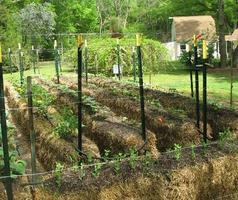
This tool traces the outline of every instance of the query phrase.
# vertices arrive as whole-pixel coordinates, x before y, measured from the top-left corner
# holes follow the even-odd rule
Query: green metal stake
[[[194,63],[195,75],[195,79],[196,95],[196,109],[197,123],[197,127],[200,128],[200,109],[199,94],[199,69],[197,65],[198,65],[198,58],[197,45],[194,45]]]
[[[54,43],[54,47],[55,59],[55,68],[57,79],[57,83],[59,84],[60,83],[59,79],[59,75],[58,60],[58,53],[57,46],[57,42],[55,39]]]
[[[20,48],[19,51],[19,66],[20,78],[20,82],[22,86],[24,82],[24,72],[23,59],[23,55],[24,55],[22,51],[21,50]]]
[[[194,97],[193,82],[193,73],[192,70],[193,72],[192,67],[193,69],[192,64],[192,59],[191,61],[192,53],[190,48],[189,51],[189,66],[190,76],[190,80],[191,94],[192,99]]]
[[[82,52],[83,40],[82,36],[78,36],[78,100],[77,104],[78,110],[78,148],[82,153],[82,66],[83,68]]]
[[[144,93],[143,80],[143,76],[142,61],[141,46],[140,41],[140,37],[141,36],[137,35],[137,47],[138,61],[139,77],[139,82],[140,94],[140,98],[141,114],[141,123],[142,133],[142,137],[145,141],[146,139],[146,135],[145,118],[145,114],[144,97]]]
[[[87,40],[85,40],[85,72],[86,84],[88,84],[88,51]]]
[[[57,51],[58,57],[58,67],[61,74],[62,74],[62,69],[61,56],[60,50]]]
[[[10,160],[9,153],[8,148],[9,150],[8,143],[8,138],[7,129],[6,116],[5,103],[4,94],[4,90],[3,71],[2,56],[1,49],[1,45],[0,47],[0,112],[1,118],[0,116],[1,122],[2,141],[3,146],[4,164],[4,175],[8,177],[4,183],[6,187],[6,189],[8,200],[13,200],[12,181],[10,175],[11,177],[10,166]]]
[[[35,57],[35,50],[33,45],[32,48],[32,60],[33,66],[34,74],[36,74],[36,57],[35,59],[36,55]]]
[[[207,58],[207,44],[205,40],[203,40],[203,138],[205,143],[207,143],[207,68],[206,64]]]
[[[33,77],[29,76],[27,78],[27,89],[28,103],[28,107],[29,125],[30,132],[31,148],[31,158],[32,174],[36,174],[36,137],[34,129],[33,112],[33,107],[32,90],[32,78]],[[36,183],[36,177],[33,175],[32,178],[32,183]]]
[[[36,64],[38,69],[38,73],[40,73],[39,62],[39,51],[40,50],[36,49]]]
[[[136,54],[135,47],[133,47],[132,54],[133,68],[134,83],[135,81],[136,83]]]
[[[12,68],[12,53],[10,48],[9,47],[8,52],[9,61],[11,76],[13,72],[11,71],[13,71]]]
[[[120,50],[119,39],[117,39],[117,58],[118,64],[117,62],[118,66],[118,77],[120,81],[121,79],[121,75],[120,66],[121,62],[120,57]]]

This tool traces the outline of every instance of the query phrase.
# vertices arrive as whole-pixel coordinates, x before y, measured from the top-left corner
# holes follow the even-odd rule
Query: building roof
[[[176,35],[174,39],[178,42],[183,42],[192,39],[194,34],[196,35],[198,34],[205,33],[205,35],[206,39],[211,40],[215,39],[216,37],[216,29],[215,20],[211,17],[213,16],[183,16],[179,17],[173,17],[173,22],[174,30]]]
[[[232,35],[226,35],[225,37],[226,41],[238,41],[238,29],[236,29],[233,33]]]

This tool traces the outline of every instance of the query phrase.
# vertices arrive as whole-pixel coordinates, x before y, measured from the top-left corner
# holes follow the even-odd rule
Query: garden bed
[[[84,134],[92,140],[97,144],[100,151],[103,154],[105,150],[109,150],[113,154],[120,152],[128,152],[132,148],[147,150],[151,151],[155,157],[158,156],[158,152],[156,148],[156,140],[154,134],[148,131],[148,140],[146,145],[140,135],[140,130],[139,128],[128,123],[123,121],[123,117],[118,117],[106,107],[99,104],[91,99],[91,102],[86,102],[86,100],[83,101],[83,122],[85,126],[84,130]],[[77,98],[74,91],[69,90],[65,91],[57,85],[47,82],[42,79],[38,78],[37,82],[50,92],[55,95],[58,100],[59,104],[69,105],[76,115],[77,113],[77,108],[75,102],[77,102]]]
[[[78,161],[78,154],[71,144],[61,139],[52,136],[53,131],[50,123],[46,120],[39,116],[35,116],[34,121],[34,126],[36,134],[37,139],[36,146],[36,152],[39,159],[46,169],[53,169],[56,162],[62,162],[68,165],[72,165],[72,162]],[[8,82],[5,87],[5,92],[8,100],[8,104],[10,108],[12,116],[13,122],[19,127],[21,131],[25,136],[25,137],[30,138],[30,131],[28,122],[27,105],[23,98],[19,98],[20,96],[16,91],[13,86],[12,87]]]
[[[177,152],[169,152],[160,156],[158,160],[148,160],[144,158],[139,159],[133,169],[129,163],[131,161],[123,161],[119,173],[115,173],[114,167],[115,163],[112,162],[104,166],[96,178],[93,174],[93,168],[85,169],[83,178],[81,171],[63,171],[61,178],[62,181],[59,187],[55,187],[55,179],[48,179],[44,185],[47,190],[42,187],[39,191],[39,195],[44,194],[48,200],[52,197],[52,192],[57,194],[57,199],[78,199],[79,195],[81,200],[94,199],[110,200],[117,199],[153,199],[164,200],[181,199],[185,200],[198,199],[232,199],[237,197],[238,185],[238,174],[237,170],[238,160],[238,150],[237,142],[214,143],[207,146],[199,146],[193,149],[181,149],[179,159],[175,159]]]
[[[172,147],[175,143],[185,146],[183,145],[199,144],[201,141],[201,135],[195,125],[195,121],[191,120],[187,118],[182,118],[166,111],[167,110],[162,110],[152,105],[146,104],[145,110],[146,120],[146,127],[152,132],[156,133],[157,141],[157,148],[162,151]],[[132,97],[126,97],[112,92],[112,91],[98,87],[94,87],[93,85],[89,85],[83,88],[83,92],[88,95],[94,98],[99,102],[109,107],[116,113],[138,121],[140,120],[140,107],[139,100]],[[69,78],[65,77],[61,77],[61,83],[66,84],[70,88],[76,90],[77,88],[76,79]]]
[[[158,101],[162,107],[168,110],[173,110],[179,113],[185,113],[189,118],[196,119],[196,113],[195,106],[196,104],[194,99],[175,93],[165,92],[148,88],[145,88],[145,99],[152,101]],[[213,135],[215,139],[219,136],[219,132],[223,132],[229,129],[237,133],[238,135],[238,113],[232,110],[225,108],[217,106],[219,105],[208,104],[208,124],[210,125],[212,130],[210,135]],[[134,94],[138,93],[138,88],[137,84],[129,83],[124,83],[116,81],[111,79],[99,78],[89,78],[89,82],[105,88],[111,89],[116,88],[122,89],[130,91],[130,93]],[[202,117],[202,112],[200,114]]]

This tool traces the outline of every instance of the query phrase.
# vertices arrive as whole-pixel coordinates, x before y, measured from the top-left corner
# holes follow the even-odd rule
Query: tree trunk
[[[218,0],[219,4],[219,49],[220,53],[221,67],[225,67],[226,65],[227,58],[226,49],[225,32],[225,24],[224,7],[224,0]]]

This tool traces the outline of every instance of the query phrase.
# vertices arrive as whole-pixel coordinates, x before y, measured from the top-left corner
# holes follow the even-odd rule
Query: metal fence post
[[[145,141],[146,139],[146,135],[145,118],[145,112],[144,99],[144,95],[143,78],[143,69],[142,62],[141,45],[141,38],[140,34],[138,34],[136,35],[137,45],[138,63],[139,75],[139,82],[140,94],[140,98],[141,114],[141,123],[142,133],[142,137]]]
[[[0,114],[1,122],[2,140],[3,147],[4,161],[4,175],[8,177],[5,182],[4,185],[5,183],[7,194],[8,200],[13,200],[12,181],[10,175],[11,177],[10,166],[10,162],[9,153],[8,148],[9,150],[8,143],[7,129],[6,116],[5,103],[4,94],[4,90],[3,71],[2,54],[1,47],[1,43],[0,45]]]

